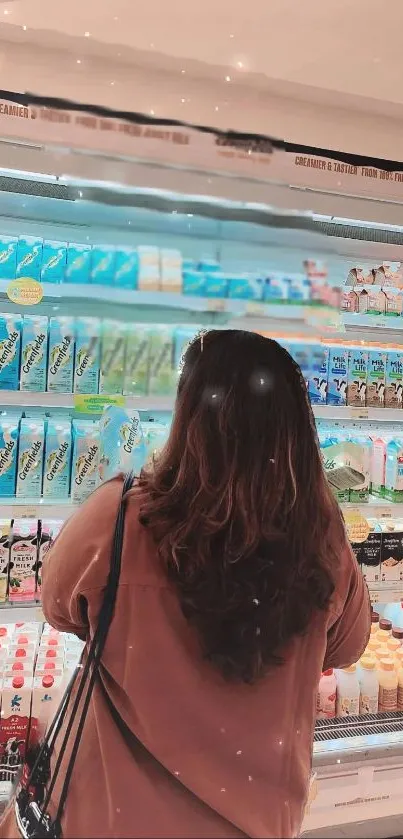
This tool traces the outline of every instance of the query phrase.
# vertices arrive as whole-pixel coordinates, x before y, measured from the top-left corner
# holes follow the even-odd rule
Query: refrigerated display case
[[[148,125],[147,130],[117,121],[94,126],[94,116],[62,118],[63,112],[33,111],[11,128],[0,122],[0,330],[10,324],[22,344],[20,363],[15,362],[13,374],[7,381],[0,370],[0,419],[6,455],[8,442],[21,439],[13,487],[0,471],[0,515],[5,537],[13,520],[37,551],[82,500],[79,490],[69,492],[74,481],[76,435],[73,442],[67,430],[72,422],[91,422],[94,431],[105,403],[140,412],[149,454],[165,437],[174,403],[175,378],[184,341],[200,329],[211,325],[243,328],[274,335],[296,353],[312,355],[313,347],[325,348],[325,372],[313,368],[310,360],[306,372],[308,387],[316,378],[312,400],[321,442],[354,440],[362,446],[372,438],[393,442],[403,437],[403,312],[399,264],[403,259],[403,229],[396,225],[400,178],[380,182],[387,192],[371,194],[372,176],[363,170],[357,194],[352,193],[348,178],[356,177],[353,166],[340,170],[306,164],[308,157],[271,155],[270,146],[188,143],[198,135],[181,128],[176,132]],[[403,714],[398,712],[319,721],[315,733],[313,764],[316,776],[304,828],[309,833],[347,823],[403,815]],[[397,479],[387,498],[384,487],[338,486],[345,518],[359,546],[368,533],[400,534],[403,541],[403,488]],[[345,373],[339,370],[338,394],[329,399],[329,350],[340,347],[374,352],[397,361],[397,373],[387,392],[386,370],[379,374],[370,401],[358,386],[349,398],[348,360]],[[41,444],[41,457],[52,453],[44,421],[53,426],[72,460],[73,479],[66,474],[50,486],[42,472],[25,493],[21,417],[25,420],[26,464],[35,432]],[[365,568],[373,604],[380,608],[403,599],[403,556],[379,558],[377,572]],[[41,620],[38,565],[34,572],[34,586],[21,597],[16,580],[10,583],[0,608],[0,621]],[[336,306],[339,301],[379,286],[378,310],[374,304]],[[79,376],[88,371],[88,343],[98,359],[84,387]],[[42,369],[34,378],[32,361],[42,357]],[[11,353],[8,335],[3,334],[3,353]],[[159,353],[157,368],[152,370],[152,352]],[[94,486],[98,472],[91,468]]]

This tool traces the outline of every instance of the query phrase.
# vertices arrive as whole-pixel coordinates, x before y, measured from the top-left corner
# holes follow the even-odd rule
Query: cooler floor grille
[[[318,720],[315,727],[314,740],[315,742],[366,735],[373,735],[384,734],[394,732],[401,732],[403,741],[403,712],[390,712],[379,714],[370,714],[363,716],[356,716],[339,718],[335,718],[327,720]]]

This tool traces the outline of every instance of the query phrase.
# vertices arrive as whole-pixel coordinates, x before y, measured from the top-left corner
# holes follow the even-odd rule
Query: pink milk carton
[[[2,692],[2,701],[0,727],[0,782],[14,782],[20,767],[24,759],[29,728],[33,680],[31,676],[19,675],[4,677]]]
[[[35,602],[36,576],[38,545],[38,520],[24,519],[13,521],[12,532],[12,540],[10,553],[9,602]]]
[[[62,670],[55,670],[42,673],[36,671],[33,682],[33,686],[31,716],[31,723],[29,739],[29,743],[30,747],[35,747],[43,738],[46,733],[47,729],[54,717],[60,702],[61,696],[61,689],[63,678]]]

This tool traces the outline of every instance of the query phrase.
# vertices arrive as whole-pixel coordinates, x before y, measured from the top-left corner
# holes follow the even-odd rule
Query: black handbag
[[[101,658],[114,610],[120,574],[124,529],[125,507],[125,497],[133,482],[133,477],[130,473],[125,479],[115,527],[110,567],[97,627],[89,647],[85,664],[78,667],[74,673],[61,702],[54,719],[34,759],[31,768],[25,768],[15,799],[15,814],[18,827],[23,839],[31,839],[47,837],[58,839],[62,836],[61,821],[71,778],[95,682],[98,678]],[[73,726],[77,720],[77,727],[57,807],[55,818],[51,818],[47,811],[71,734]],[[68,721],[53,772],[50,767],[52,755],[56,739],[64,722],[68,717]],[[73,689],[77,682],[78,686],[74,701],[70,709],[70,701]],[[79,707],[82,699],[82,707],[79,714]]]

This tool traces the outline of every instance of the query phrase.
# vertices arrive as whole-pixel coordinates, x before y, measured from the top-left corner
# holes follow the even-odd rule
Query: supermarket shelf
[[[396,503],[385,500],[375,496],[370,496],[368,502],[364,503],[348,502],[341,503],[342,510],[350,510],[359,511],[365,516],[375,516],[379,518],[398,518],[403,517],[403,503]]]
[[[358,421],[393,422],[403,422],[403,409],[362,407],[346,406],[316,405],[312,406],[315,418],[327,420]]]
[[[42,622],[44,619],[42,608],[40,604],[10,604],[0,605],[0,624],[8,623],[34,621]]]
[[[52,502],[45,499],[31,500],[27,499],[5,498],[0,498],[0,516],[3,518],[46,518],[65,521],[70,517],[76,508],[69,500],[64,502],[58,501]]]
[[[376,586],[369,584],[368,585],[371,603],[375,604],[378,603],[382,604],[398,602],[403,600],[403,581],[397,582],[386,582],[376,585]],[[403,723],[402,725],[402,731],[403,729]]]
[[[0,390],[0,409],[4,407],[35,408],[53,409],[60,408],[74,410],[75,394],[70,394],[43,392],[38,393],[23,391],[5,391]],[[125,401],[126,408],[135,409],[142,411],[172,411],[174,404],[174,396],[126,396]]]
[[[358,313],[344,313],[342,317],[345,325],[348,330],[363,329],[380,330],[391,331],[400,333],[403,332],[403,316],[366,315]]]

